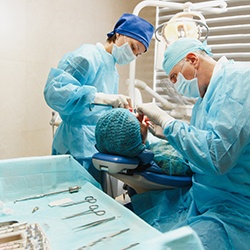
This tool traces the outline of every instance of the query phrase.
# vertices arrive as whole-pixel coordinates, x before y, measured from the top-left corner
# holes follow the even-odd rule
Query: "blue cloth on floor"
[[[239,207],[234,204],[229,202],[212,207],[201,214],[197,209],[193,200],[193,187],[189,190],[186,188],[180,188],[176,189],[159,191],[153,191],[132,196],[131,199],[134,212],[145,221],[152,226],[162,232],[166,232],[187,225],[194,229],[200,238],[204,247],[206,250],[210,249],[225,250],[231,249],[240,250],[248,250],[250,243],[249,233],[250,227],[250,212],[246,213],[245,209],[239,209]],[[219,195],[223,196],[223,192]]]

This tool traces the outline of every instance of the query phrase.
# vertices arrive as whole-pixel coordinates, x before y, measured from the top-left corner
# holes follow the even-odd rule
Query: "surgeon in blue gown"
[[[66,54],[59,63],[57,68],[52,68],[48,76],[47,82],[44,91],[44,96],[47,103],[51,108],[59,113],[62,121],[55,134],[52,147],[52,155],[65,154],[70,154],[80,163],[99,181],[101,181],[100,173],[94,168],[91,162],[92,155],[96,152],[94,132],[96,123],[98,119],[107,109],[120,107],[129,108],[131,104],[128,96],[118,94],[118,90],[119,76],[117,71],[116,64],[124,65],[129,63],[147,51],[151,41],[154,29],[150,23],[136,15],[124,13],[115,25],[113,31],[107,34],[108,38],[105,44],[97,43],[96,45],[86,44],[72,52]]]
[[[163,133],[165,137],[174,148],[179,151],[189,163],[191,169],[194,173],[192,180],[192,187],[188,189],[178,189],[152,192],[133,196],[132,201],[133,207],[136,213],[153,226],[162,231],[166,231],[186,225],[191,226],[198,234],[203,244],[205,249],[226,249],[248,250],[250,246],[250,106],[250,69],[249,64],[230,60],[223,56],[217,62],[211,57],[211,53],[207,45],[197,40],[189,38],[181,38],[167,48],[164,54],[163,68],[178,91],[185,96],[198,98],[193,110],[190,125],[184,122],[176,120],[153,103],[147,103],[139,105],[137,110],[142,115],[146,115],[153,124],[152,129],[159,134]]]

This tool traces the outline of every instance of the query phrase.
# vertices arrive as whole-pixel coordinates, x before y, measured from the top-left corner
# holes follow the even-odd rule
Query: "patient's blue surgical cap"
[[[113,109],[108,111],[98,120],[95,131],[96,147],[99,152],[120,155],[130,157],[134,157],[141,153],[145,149],[145,145],[143,144],[140,129],[140,125],[137,119],[129,110],[120,108],[118,109]]]
[[[116,24],[113,31],[107,34],[108,37],[110,37],[117,33],[130,37],[137,40],[143,44],[147,50],[148,48],[153,35],[154,29],[153,24],[152,26],[149,22],[142,18],[133,14],[124,13],[120,18]]]
[[[196,39],[190,38],[181,38],[179,39],[169,46],[167,48],[164,53],[164,55],[163,68],[168,76],[170,72],[176,64],[184,58],[188,53],[198,51],[198,50],[205,51],[208,55],[212,55],[211,50],[207,45],[206,42],[202,42]]]

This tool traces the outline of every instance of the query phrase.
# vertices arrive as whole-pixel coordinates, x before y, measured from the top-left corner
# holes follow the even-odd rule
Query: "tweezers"
[[[115,216],[112,217],[100,220],[95,221],[84,225],[79,226],[74,228],[74,230],[82,230],[93,227],[100,225],[109,221],[111,221],[115,219]]]

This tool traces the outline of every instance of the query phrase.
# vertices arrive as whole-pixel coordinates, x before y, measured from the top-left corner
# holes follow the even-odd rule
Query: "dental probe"
[[[74,193],[80,191],[78,190],[82,188],[78,186],[73,186],[71,187],[67,188],[69,189],[54,192],[43,194],[41,194],[25,198],[21,199],[18,199],[14,201],[14,203],[22,201],[26,201],[28,200],[41,198],[47,196],[53,195],[65,192]]]

